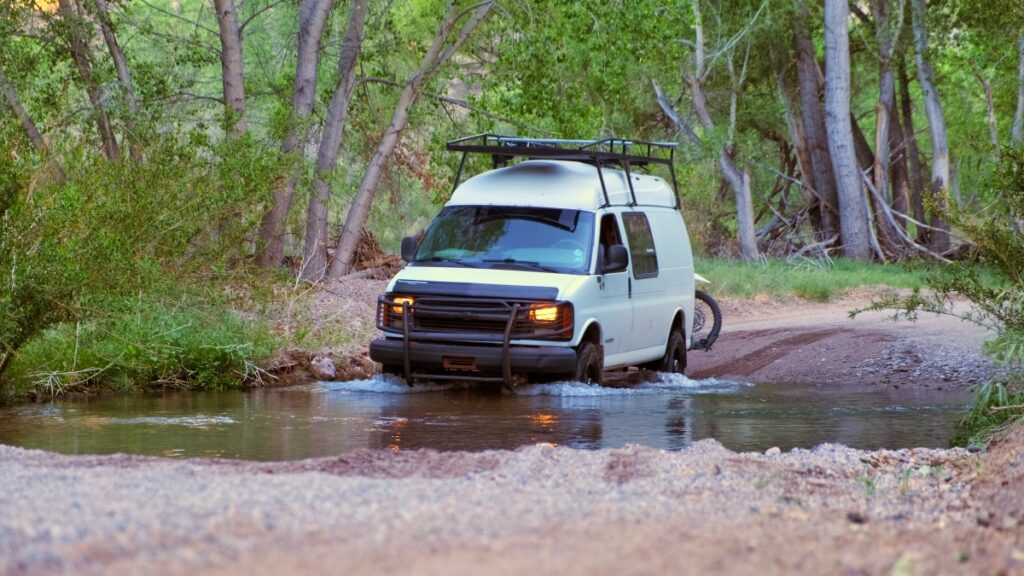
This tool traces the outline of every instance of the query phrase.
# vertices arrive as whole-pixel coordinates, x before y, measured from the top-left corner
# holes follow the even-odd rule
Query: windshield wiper
[[[559,273],[560,271],[548,266],[546,266],[536,261],[531,261],[519,260],[512,258],[505,258],[503,259],[484,259],[480,262],[491,263],[500,263],[522,265],[546,272]]]
[[[462,266],[472,268],[480,268],[477,266],[461,259],[452,258],[430,257],[432,258],[416,260],[415,263],[432,262],[438,262],[451,263]]]

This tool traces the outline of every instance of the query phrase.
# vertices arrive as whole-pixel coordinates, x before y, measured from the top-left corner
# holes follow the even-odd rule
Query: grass
[[[774,260],[755,262],[744,262],[722,259],[698,258],[695,263],[696,271],[712,282],[710,291],[717,295],[745,298],[765,297],[784,298],[794,297],[823,302],[829,301],[859,287],[881,285],[896,288],[914,288],[922,285],[928,273],[935,268],[925,263],[893,264],[862,263],[842,259],[804,259],[793,262]]]
[[[993,434],[1018,422],[1024,421],[1024,372],[1015,372],[1003,378],[988,381],[978,386],[974,394],[974,399],[970,410],[957,425],[957,434],[950,443],[955,446],[964,446],[970,444],[979,444],[984,445]]]
[[[93,391],[129,392],[150,388],[219,389],[239,387],[247,382],[260,381],[265,375],[262,369],[277,347],[277,340],[268,325],[246,318],[227,308],[192,295],[169,299],[150,296],[140,296],[114,304],[103,314],[78,322],[60,324],[41,333],[20,350],[5,377],[8,397],[55,396],[70,392]]]

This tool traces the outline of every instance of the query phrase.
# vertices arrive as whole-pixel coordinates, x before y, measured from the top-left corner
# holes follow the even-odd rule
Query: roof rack
[[[463,152],[453,187],[453,192],[460,182],[467,155],[471,153],[490,154],[495,168],[506,165],[515,158],[562,160],[578,161],[594,165],[597,169],[606,206],[611,204],[601,169],[607,165],[618,165],[625,171],[630,191],[631,205],[638,204],[630,172],[631,166],[645,166],[652,163],[668,166],[675,198],[675,208],[680,207],[674,165],[675,142],[650,142],[616,138],[593,140],[540,139],[503,136],[490,134],[479,134],[447,142],[446,148],[450,151]]]

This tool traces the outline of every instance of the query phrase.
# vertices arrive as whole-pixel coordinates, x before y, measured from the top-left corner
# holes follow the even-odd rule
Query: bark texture
[[[719,152],[717,163],[723,178],[733,190],[736,206],[737,225],[741,257],[745,260],[753,260],[759,258],[759,251],[754,223],[753,204],[749,172],[739,169],[734,158],[734,149],[731,143],[726,143]],[[695,20],[694,24],[696,40],[692,67],[683,76],[690,90],[693,109],[698,120],[706,131],[714,131],[714,124],[707,107],[707,101],[703,83],[705,74],[705,57],[704,38],[699,0],[694,0],[693,9]]]
[[[352,0],[347,28],[338,62],[338,79],[332,95],[322,139],[319,146],[313,184],[314,188],[308,203],[301,275],[307,281],[316,282],[322,279],[327,271],[327,242],[329,229],[327,206],[331,191],[330,177],[337,162],[349,111],[351,98],[356,85],[355,77],[356,65],[362,46],[367,10],[367,0]]]
[[[821,103],[821,76],[810,35],[806,27],[807,11],[801,0],[794,0],[797,14],[793,21],[794,46],[801,106],[801,120],[811,163],[813,184],[821,203],[821,236],[819,241],[834,237],[839,233],[839,205],[837,193],[836,182]]]
[[[393,113],[391,120],[376,150],[371,158],[349,210],[337,244],[333,262],[330,267],[328,276],[333,279],[342,277],[351,271],[356,247],[368,217],[374,194],[388,162],[392,156],[400,140],[401,134],[408,122],[410,109],[418,98],[421,85],[435,73],[440,66],[451,58],[493,7],[494,2],[486,2],[475,8],[452,42],[448,43],[460,15],[454,4],[450,2],[445,16],[435,37],[423,58],[419,67],[407,81]]]
[[[317,76],[320,60],[322,35],[334,0],[301,0],[299,8],[299,26],[297,43],[296,68],[288,129],[281,146],[282,154],[290,158],[295,165],[280,187],[274,189],[271,208],[263,217],[259,231],[262,247],[256,258],[257,265],[263,267],[280,266],[284,261],[284,239],[286,227],[302,165],[301,156],[307,142],[309,131],[308,120],[315,103]]]
[[[995,108],[992,85],[990,81],[979,68],[975,62],[971,59],[972,72],[981,85],[985,96],[987,119],[989,128],[990,142],[994,148],[998,150],[999,146],[997,121],[995,112]]]
[[[883,199],[888,197],[891,155],[890,145],[891,129],[891,121],[895,107],[895,81],[892,60],[894,40],[890,27],[888,9],[889,0],[874,0],[872,4],[875,17],[876,36],[879,44],[879,94],[876,106],[876,115],[874,161],[872,169],[872,178],[875,189]],[[899,239],[894,232],[888,229],[888,224],[882,213],[883,208],[876,203],[875,219],[878,225],[880,238],[885,249],[893,252],[898,250]],[[899,32],[902,23],[898,22],[894,29]],[[898,20],[903,17],[900,9]]]
[[[0,68],[0,89],[8,106],[21,125],[23,130],[35,149],[41,153],[45,152],[45,143],[37,126],[32,118],[22,104],[15,88],[6,75],[2,68]]]
[[[74,0],[59,0],[58,7],[63,22],[65,26],[66,38],[71,55],[92,107],[92,111],[101,140],[104,153],[107,158],[113,160],[119,158],[119,146],[108,115],[106,111],[99,85],[93,74],[91,50],[88,45],[88,39],[82,21],[82,15],[79,7]]]
[[[924,183],[923,166],[917,141],[913,118],[913,106],[909,90],[910,80],[906,70],[906,65],[901,59],[898,66],[900,81],[900,106],[904,139],[904,152],[907,160],[909,192],[909,200],[914,218],[920,222],[925,222],[925,214],[923,204]],[[929,235],[926,229],[918,229],[918,241],[925,241]]]
[[[934,78],[928,54],[929,47],[925,0],[910,0],[912,11],[912,25],[915,44],[915,57],[918,74],[918,81],[921,86],[926,113],[928,117],[932,152],[931,177],[929,192],[939,208],[946,207],[946,195],[952,186],[948,137],[940,101],[934,82]],[[930,247],[935,251],[940,253],[949,249],[950,243],[947,224],[938,214],[933,214],[931,221],[932,231],[930,239]]]
[[[222,77],[223,95],[227,119],[227,132],[229,138],[236,138],[245,133],[247,129],[242,40],[236,7],[233,0],[213,0],[221,43],[220,58],[222,66]]]
[[[94,0],[98,20],[103,37],[114,64],[118,80],[125,99],[128,105],[128,115],[125,121],[130,154],[133,160],[142,161],[143,153],[139,143],[140,136],[137,132],[135,121],[139,111],[139,107],[126,57],[123,50],[117,40],[106,0]]]
[[[825,118],[829,147],[835,170],[840,214],[840,235],[845,256],[859,260],[870,260],[871,252],[866,205],[863,187],[857,163],[850,113],[850,81],[848,23],[849,9],[845,0],[825,0],[825,57],[826,61],[825,96]]]

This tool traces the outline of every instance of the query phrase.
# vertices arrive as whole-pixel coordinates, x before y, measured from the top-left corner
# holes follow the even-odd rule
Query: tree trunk
[[[119,156],[119,147],[108,116],[105,110],[100,88],[93,75],[92,65],[91,61],[92,57],[82,25],[82,16],[73,0],[59,0],[58,9],[67,28],[67,39],[70,52],[84,86],[93,109],[93,113],[101,139],[104,153],[109,160],[116,160]]]
[[[397,103],[390,123],[369,163],[349,210],[337,244],[334,259],[329,270],[329,278],[336,279],[348,274],[352,269],[355,250],[369,214],[375,190],[382,176],[386,164],[392,156],[408,121],[410,109],[417,99],[421,85],[444,63],[457,51],[494,5],[493,0],[479,5],[460,30],[454,41],[445,48],[446,43],[460,15],[453,2],[449,2],[446,14],[437,34],[418,68],[407,82]]]
[[[997,120],[996,118],[993,93],[990,81],[987,79],[972,58],[970,62],[973,74],[982,86],[986,104],[987,117],[990,135],[990,142],[994,148],[998,151],[999,147]]]
[[[349,110],[350,100],[356,84],[355,79],[356,65],[364,36],[363,32],[367,13],[367,0],[352,0],[347,28],[338,62],[338,78],[329,107],[326,125],[318,151],[316,168],[314,174],[314,188],[308,203],[301,278],[311,282],[316,282],[322,279],[327,270],[328,211],[327,204],[331,191],[329,178],[337,162]]]
[[[754,221],[749,174],[736,166],[731,147],[727,144],[720,150],[717,162],[722,176],[733,190],[736,204],[738,233],[741,256],[744,260],[756,260],[759,256],[759,252]],[[704,61],[704,41],[699,0],[694,0],[693,5],[696,46],[692,71],[686,74],[685,79],[690,88],[693,108],[698,120],[706,131],[711,131],[715,128],[707,108],[703,80],[705,74]]]
[[[872,195],[868,194],[864,197],[870,206],[868,226],[872,228],[869,232],[875,235],[875,242],[880,253],[899,255],[900,239],[896,232],[892,229],[883,213],[884,207],[880,206]],[[854,144],[860,175],[871,175],[877,163],[877,159],[856,119],[851,115],[850,120]],[[873,183],[871,176],[863,176]],[[878,194],[885,196],[884,189]]]
[[[0,68],[0,92],[2,92],[7,103],[13,113],[20,123],[26,135],[31,142],[34,148],[41,154],[45,154],[46,148],[45,143],[33,119],[21,103],[19,98],[17,92],[6,76],[2,68]]]
[[[48,147],[32,117],[22,104],[14,86],[5,75],[2,65],[4,63],[0,60],[0,92],[20,124],[27,137],[42,158],[47,158],[48,152]],[[65,173],[57,160],[53,159],[52,163],[54,175],[57,181],[63,181],[66,177]]]
[[[918,80],[922,90],[925,107],[928,118],[932,149],[932,161],[930,194],[941,211],[947,206],[946,195],[952,186],[947,132],[939,97],[934,82],[934,78],[928,55],[928,34],[926,20],[925,0],[910,0],[912,11],[912,25],[915,42],[915,56],[918,74]],[[932,214],[931,225],[934,229],[930,238],[930,246],[933,251],[940,253],[947,251],[950,245],[948,225],[939,214]]]
[[[908,177],[907,157],[904,134],[899,116],[894,109],[890,125],[890,159],[892,188],[892,195],[891,200],[893,209],[903,214],[909,214],[910,206],[909,198],[910,188]],[[907,221],[899,218],[896,224],[905,232],[907,228]]]
[[[97,11],[97,16],[103,37],[114,64],[117,76],[129,108],[129,115],[125,122],[130,156],[137,162],[143,160],[143,154],[139,143],[140,135],[136,132],[135,123],[139,109],[129,68],[123,50],[117,41],[106,0],[94,0]]]
[[[234,0],[213,0],[219,32],[221,45],[220,57],[222,66],[222,75],[223,93],[226,115],[225,125],[229,140],[244,135],[247,129],[246,106],[244,87],[244,77],[241,34]]]
[[[801,106],[801,119],[811,162],[813,184],[820,200],[821,230],[819,241],[835,237],[839,232],[839,206],[836,188],[836,182],[820,98],[821,94],[819,83],[820,74],[813,44],[806,26],[807,11],[801,0],[794,0],[798,12],[793,21],[794,42]]]
[[[899,62],[900,92],[900,107],[903,120],[902,125],[904,140],[904,151],[907,161],[910,204],[914,219],[923,223],[926,219],[923,203],[924,186],[923,165],[917,143],[913,119],[913,108],[909,88],[910,80],[907,73],[905,63],[901,58]],[[929,230],[919,228],[917,234],[917,242],[924,242],[929,237]]]
[[[840,234],[844,252],[847,257],[860,260],[869,260],[871,256],[867,215],[862,184],[857,164],[850,114],[850,69],[848,35],[848,23],[849,9],[846,0],[826,0],[825,5],[825,119],[829,148],[835,169],[840,215]]]
[[[261,267],[281,266],[284,258],[284,235],[302,165],[302,157],[309,133],[308,120],[315,102],[317,78],[320,60],[321,37],[334,0],[301,0],[299,10],[300,21],[298,33],[296,70],[291,102],[292,108],[287,132],[281,147],[283,156],[290,158],[294,165],[281,187],[273,189],[272,208],[263,216],[259,233],[263,246],[256,258],[257,265]]]
[[[1018,82],[1017,105],[1016,111],[1013,122],[1011,136],[1014,143],[1018,145],[1024,143],[1024,32],[1018,37],[1018,49],[1019,53],[1018,70]]]
[[[736,204],[737,226],[742,258],[749,261],[759,259],[759,253],[754,220],[752,195],[749,172],[738,168],[728,148],[723,148],[719,154],[718,165],[723,177],[733,190]]]
[[[776,75],[776,81],[780,99],[783,105],[785,121],[795,150],[797,162],[800,171],[802,195],[805,203],[808,207],[808,213],[815,239],[823,235],[821,220],[821,205],[813,178],[813,165],[802,126],[796,119],[797,115],[792,95],[796,92],[789,81],[781,62],[777,62]]]
[[[888,197],[891,155],[890,145],[891,133],[891,120],[895,107],[895,85],[892,58],[894,40],[890,28],[888,10],[889,0],[873,0],[872,4],[875,18],[875,26],[879,47],[879,94],[876,106],[876,122],[874,163],[872,169],[873,183],[878,194],[883,198]],[[875,206],[875,218],[883,246],[886,250],[895,251],[901,243],[895,231],[889,229],[888,221],[881,212],[882,206]],[[902,7],[898,16],[898,22],[895,28],[898,33],[902,26]]]

